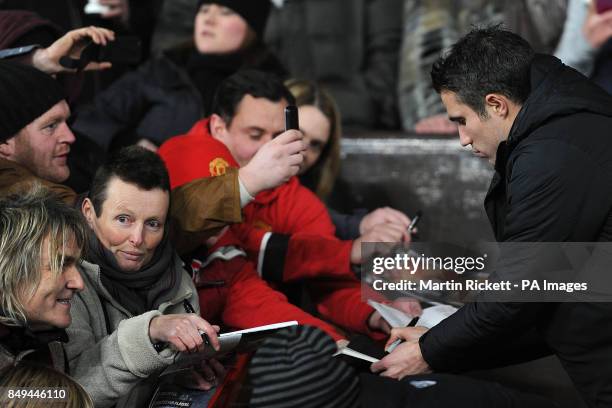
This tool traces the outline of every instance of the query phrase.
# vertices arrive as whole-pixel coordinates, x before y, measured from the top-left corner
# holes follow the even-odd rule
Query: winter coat
[[[132,316],[117,300],[113,298],[102,284],[99,266],[83,261],[80,268],[86,288],[75,296],[71,309],[72,323],[67,330],[69,340],[65,348],[73,377],[84,387],[94,400],[96,407],[125,406],[145,406],[153,391],[147,392],[137,388],[140,381],[157,374],[175,361],[176,352],[167,347],[158,353],[149,338],[149,326],[152,319],[163,314],[175,314],[186,313],[182,302],[187,299],[199,314],[199,304],[196,290],[188,274],[183,272],[180,287],[173,299],[160,305],[159,310],[153,310],[137,316]],[[138,402],[130,398],[130,392],[138,396]],[[178,262],[177,267],[183,268],[182,263]]]
[[[44,180],[36,176],[24,167],[13,161],[0,158],[0,197],[12,194],[24,193],[31,189],[33,185],[40,184],[54,193],[63,201],[70,205],[74,204],[77,197],[76,193],[71,189],[63,185]]]
[[[168,57],[163,56],[149,60],[137,69],[124,75],[111,86],[96,97],[93,103],[78,110],[76,119],[72,127],[76,131],[92,140],[107,152],[114,142],[123,145],[132,144],[140,139],[145,138],[159,145],[172,136],[184,133],[197,121],[203,117],[203,108],[200,96],[185,70]]]
[[[531,69],[532,90],[514,122],[507,141],[500,144],[495,165],[496,172],[485,200],[485,207],[497,240],[501,242],[591,242],[612,240],[612,145],[610,135],[612,127],[612,98],[580,74],[562,64],[554,57],[537,55]],[[612,406],[612,400],[612,303],[499,303],[473,302],[466,306],[421,337],[420,344],[423,357],[433,369],[443,371],[458,371],[491,365],[492,361],[516,362],[538,357],[551,352],[556,354],[589,406]],[[525,340],[530,347],[515,347]],[[498,270],[502,280],[504,271]]]

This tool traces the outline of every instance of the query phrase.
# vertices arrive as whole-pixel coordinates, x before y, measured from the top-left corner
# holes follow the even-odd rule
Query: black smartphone
[[[130,65],[137,64],[141,61],[142,53],[142,45],[141,41],[138,37],[130,36],[123,37],[119,37],[114,41],[108,42],[106,46],[99,47],[98,61],[107,61],[116,64],[121,64]]]
[[[108,42],[106,46],[101,46],[92,42],[85,48],[81,54],[81,58],[77,60],[65,56],[60,59],[60,64],[66,68],[73,69],[82,69],[91,62],[110,62],[117,65],[133,65],[137,64],[141,61],[142,51],[142,45],[139,37],[128,36],[115,38],[115,41]]]
[[[299,130],[299,126],[298,109],[295,105],[290,105],[285,108],[285,130],[289,130],[293,129],[295,130]]]

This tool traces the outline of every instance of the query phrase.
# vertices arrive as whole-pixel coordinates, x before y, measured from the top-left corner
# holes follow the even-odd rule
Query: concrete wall
[[[390,205],[412,215],[419,209],[423,210],[424,216],[419,226],[420,240],[434,242],[469,243],[483,241],[492,241],[493,237],[483,206],[483,201],[493,172],[491,166],[486,160],[476,157],[467,149],[461,147],[457,137],[419,137],[398,134],[373,137],[345,138],[342,144],[342,164],[339,189],[341,198],[336,197],[331,203],[349,209],[363,207],[372,209],[382,205]]]

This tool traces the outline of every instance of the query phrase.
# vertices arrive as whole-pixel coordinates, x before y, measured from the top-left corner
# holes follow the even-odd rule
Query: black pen
[[[422,211],[420,210],[418,210],[416,214],[412,220],[407,228],[407,230],[409,234],[412,233],[412,232],[421,218],[422,216]]]
[[[186,298],[183,302],[184,310],[185,308],[186,313],[196,313],[194,309],[187,299]],[[198,331],[201,336],[203,340],[205,345],[209,345],[211,344],[208,336],[203,330],[199,329],[198,330]]]
[[[403,339],[399,338],[392,343],[387,347],[385,351],[390,354],[398,345],[404,341]],[[418,321],[419,320],[419,316],[415,316],[411,321],[406,327],[414,327]]]

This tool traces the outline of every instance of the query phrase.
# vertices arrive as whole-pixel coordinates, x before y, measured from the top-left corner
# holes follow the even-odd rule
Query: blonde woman
[[[0,369],[12,365],[21,360],[31,360],[54,367],[63,372],[65,359],[60,342],[68,341],[64,329],[71,324],[70,307],[74,295],[83,289],[83,281],[76,267],[86,237],[85,228],[79,213],[57,199],[54,195],[40,188],[22,196],[15,196],[0,200]]]

